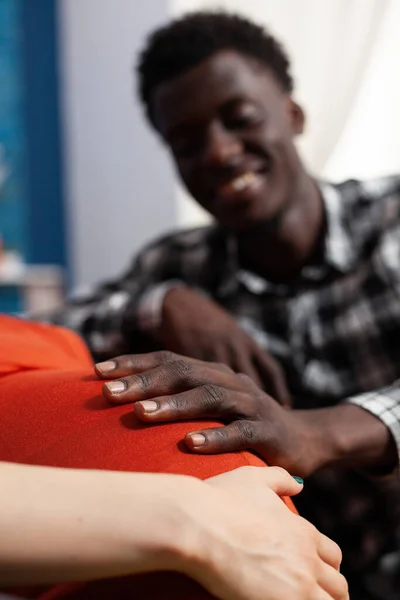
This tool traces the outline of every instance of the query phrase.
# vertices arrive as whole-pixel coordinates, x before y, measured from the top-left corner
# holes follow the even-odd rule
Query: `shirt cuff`
[[[148,291],[144,293],[139,302],[138,309],[138,326],[141,331],[148,332],[153,332],[160,326],[162,319],[162,312],[164,300],[167,293],[172,289],[179,287],[185,287],[185,283],[179,280],[170,280],[152,287]]]
[[[397,380],[393,385],[374,391],[354,396],[347,399],[348,402],[359,406],[373,414],[385,424],[390,431],[396,444],[399,462],[400,464],[400,380]]]

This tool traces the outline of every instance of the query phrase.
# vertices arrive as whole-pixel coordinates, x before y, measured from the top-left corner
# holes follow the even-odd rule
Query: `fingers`
[[[274,358],[265,352],[258,348],[254,355],[254,361],[262,381],[262,388],[282,405],[288,407],[292,405],[291,397],[287,386],[283,370]]]
[[[326,592],[326,591],[319,586],[318,586],[313,593],[309,600],[335,600],[337,599]]]
[[[298,495],[303,490],[304,484],[303,479],[294,477],[287,471],[280,467],[242,467],[243,470],[251,469],[252,478],[257,478],[264,484],[278,495],[281,496],[291,496]]]
[[[234,392],[211,384],[207,384],[178,394],[152,398],[151,400],[146,400],[135,402],[134,409],[136,416],[140,419],[147,422],[166,422],[202,418],[223,417],[232,414],[235,410],[235,406],[245,402],[244,395],[239,392]]]
[[[318,583],[328,596],[326,597],[336,600],[348,600],[349,596],[348,584],[343,575],[337,570],[331,566],[326,564],[322,564],[318,578]]]
[[[220,364],[232,366],[231,355],[227,346],[223,344],[216,344],[213,349],[212,356],[213,360]],[[210,358],[210,356],[207,357]]]
[[[95,365],[95,371],[99,378],[106,379],[113,379],[147,371],[161,365],[176,361],[180,356],[168,351],[161,351],[146,354],[128,355],[123,355]]]
[[[292,476],[284,469],[280,467],[255,467],[257,470],[257,476],[261,476],[266,485],[275,492],[278,496],[293,496],[298,494],[302,491],[304,484],[300,478],[296,479]],[[260,470],[262,473],[259,474]]]
[[[261,379],[257,371],[252,362],[250,355],[243,353],[238,353],[235,358],[233,366],[236,372],[246,375],[261,389],[263,388],[263,384]]]
[[[337,570],[339,569],[342,561],[342,553],[340,547],[332,540],[323,534],[318,532],[317,549],[318,553],[320,557],[323,561]]]
[[[235,469],[207,479],[208,483],[216,484],[226,490],[232,490],[234,494],[241,490],[250,490],[252,494],[257,489],[262,495],[262,488],[274,491],[279,496],[293,496],[299,494],[303,488],[303,484],[290,475],[287,471],[279,467],[266,467],[244,466]]]
[[[136,373],[141,373],[163,365],[166,365],[183,359],[186,363],[201,365],[205,362],[195,358],[184,356],[168,351],[159,351],[145,354],[125,355],[117,357],[105,362],[95,364],[95,371],[99,378],[104,379],[114,379],[129,376]],[[213,362],[207,363],[215,369],[226,372],[233,372],[226,364],[223,364],[226,360],[220,360],[216,358],[217,362]]]
[[[216,454],[236,451],[250,449],[256,445],[259,440],[259,436],[257,423],[247,420],[239,420],[223,427],[207,429],[195,432],[188,433],[185,438],[185,442],[189,449],[204,454]]]
[[[181,357],[174,361],[164,364],[143,372],[137,372],[133,375],[123,377],[105,384],[103,388],[104,396],[112,403],[120,404],[148,399],[178,393],[198,387],[210,385],[215,386],[220,386],[226,389],[239,390],[243,387],[243,383],[230,369],[217,365],[194,360]],[[146,362],[148,358],[141,359],[149,355],[143,355],[139,357],[139,364]],[[154,361],[154,356],[149,359]]]

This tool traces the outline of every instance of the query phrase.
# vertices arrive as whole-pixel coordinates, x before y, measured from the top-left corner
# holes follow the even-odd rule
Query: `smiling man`
[[[171,151],[179,175],[193,197],[216,219],[213,226],[172,234],[144,249],[121,280],[101,287],[91,296],[72,302],[54,319],[82,333],[96,357],[108,357],[153,346],[233,368],[229,372],[162,355],[168,364],[151,363],[156,371],[130,380],[117,378],[107,393],[119,402],[165,397],[141,408],[146,421],[161,421],[214,416],[229,424],[217,432],[202,433],[203,446],[189,445],[194,452],[224,452],[246,447],[258,452],[268,461],[308,477],[300,506],[302,513],[340,543],[344,554],[343,569],[349,579],[352,600],[398,599],[400,564],[400,500],[398,470],[400,442],[400,293],[400,177],[367,182],[350,181],[337,185],[319,182],[308,174],[295,148],[295,137],[303,132],[304,114],[293,98],[293,83],[287,56],[277,41],[261,28],[239,17],[216,13],[194,13],[174,22],[150,36],[138,67],[140,93],[149,120]]]

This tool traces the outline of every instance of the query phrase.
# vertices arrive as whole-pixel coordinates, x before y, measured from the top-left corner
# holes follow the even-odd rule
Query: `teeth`
[[[240,191],[244,189],[253,182],[255,178],[255,174],[250,172],[242,175],[234,179],[230,184],[231,187],[236,191]]]
[[[222,195],[230,195],[233,193],[238,193],[250,186],[254,184],[257,180],[257,174],[249,171],[227,182],[219,188]]]

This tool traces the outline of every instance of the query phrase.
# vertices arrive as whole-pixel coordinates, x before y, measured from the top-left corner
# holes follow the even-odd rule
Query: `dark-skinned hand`
[[[161,325],[156,336],[166,349],[183,355],[211,362],[218,362],[226,365],[236,372],[246,374],[260,387],[270,394],[284,406],[291,406],[290,396],[282,369],[272,355],[263,349],[243,330],[229,313],[212,300],[187,287],[178,287],[170,290],[166,295],[164,300]]]
[[[251,449],[264,458],[268,464],[282,467],[294,474],[305,476],[315,471],[324,461],[324,436],[311,414],[319,411],[294,411],[286,409],[259,388],[249,376],[236,373],[225,365],[204,362],[165,351],[141,355],[126,355],[96,366],[96,372],[101,378],[114,380],[104,385],[104,395],[112,403],[134,403],[134,411],[138,418],[149,423],[165,422],[207,418],[219,420],[227,425],[189,433],[184,441],[191,450],[203,453],[221,453],[246,449]]]

